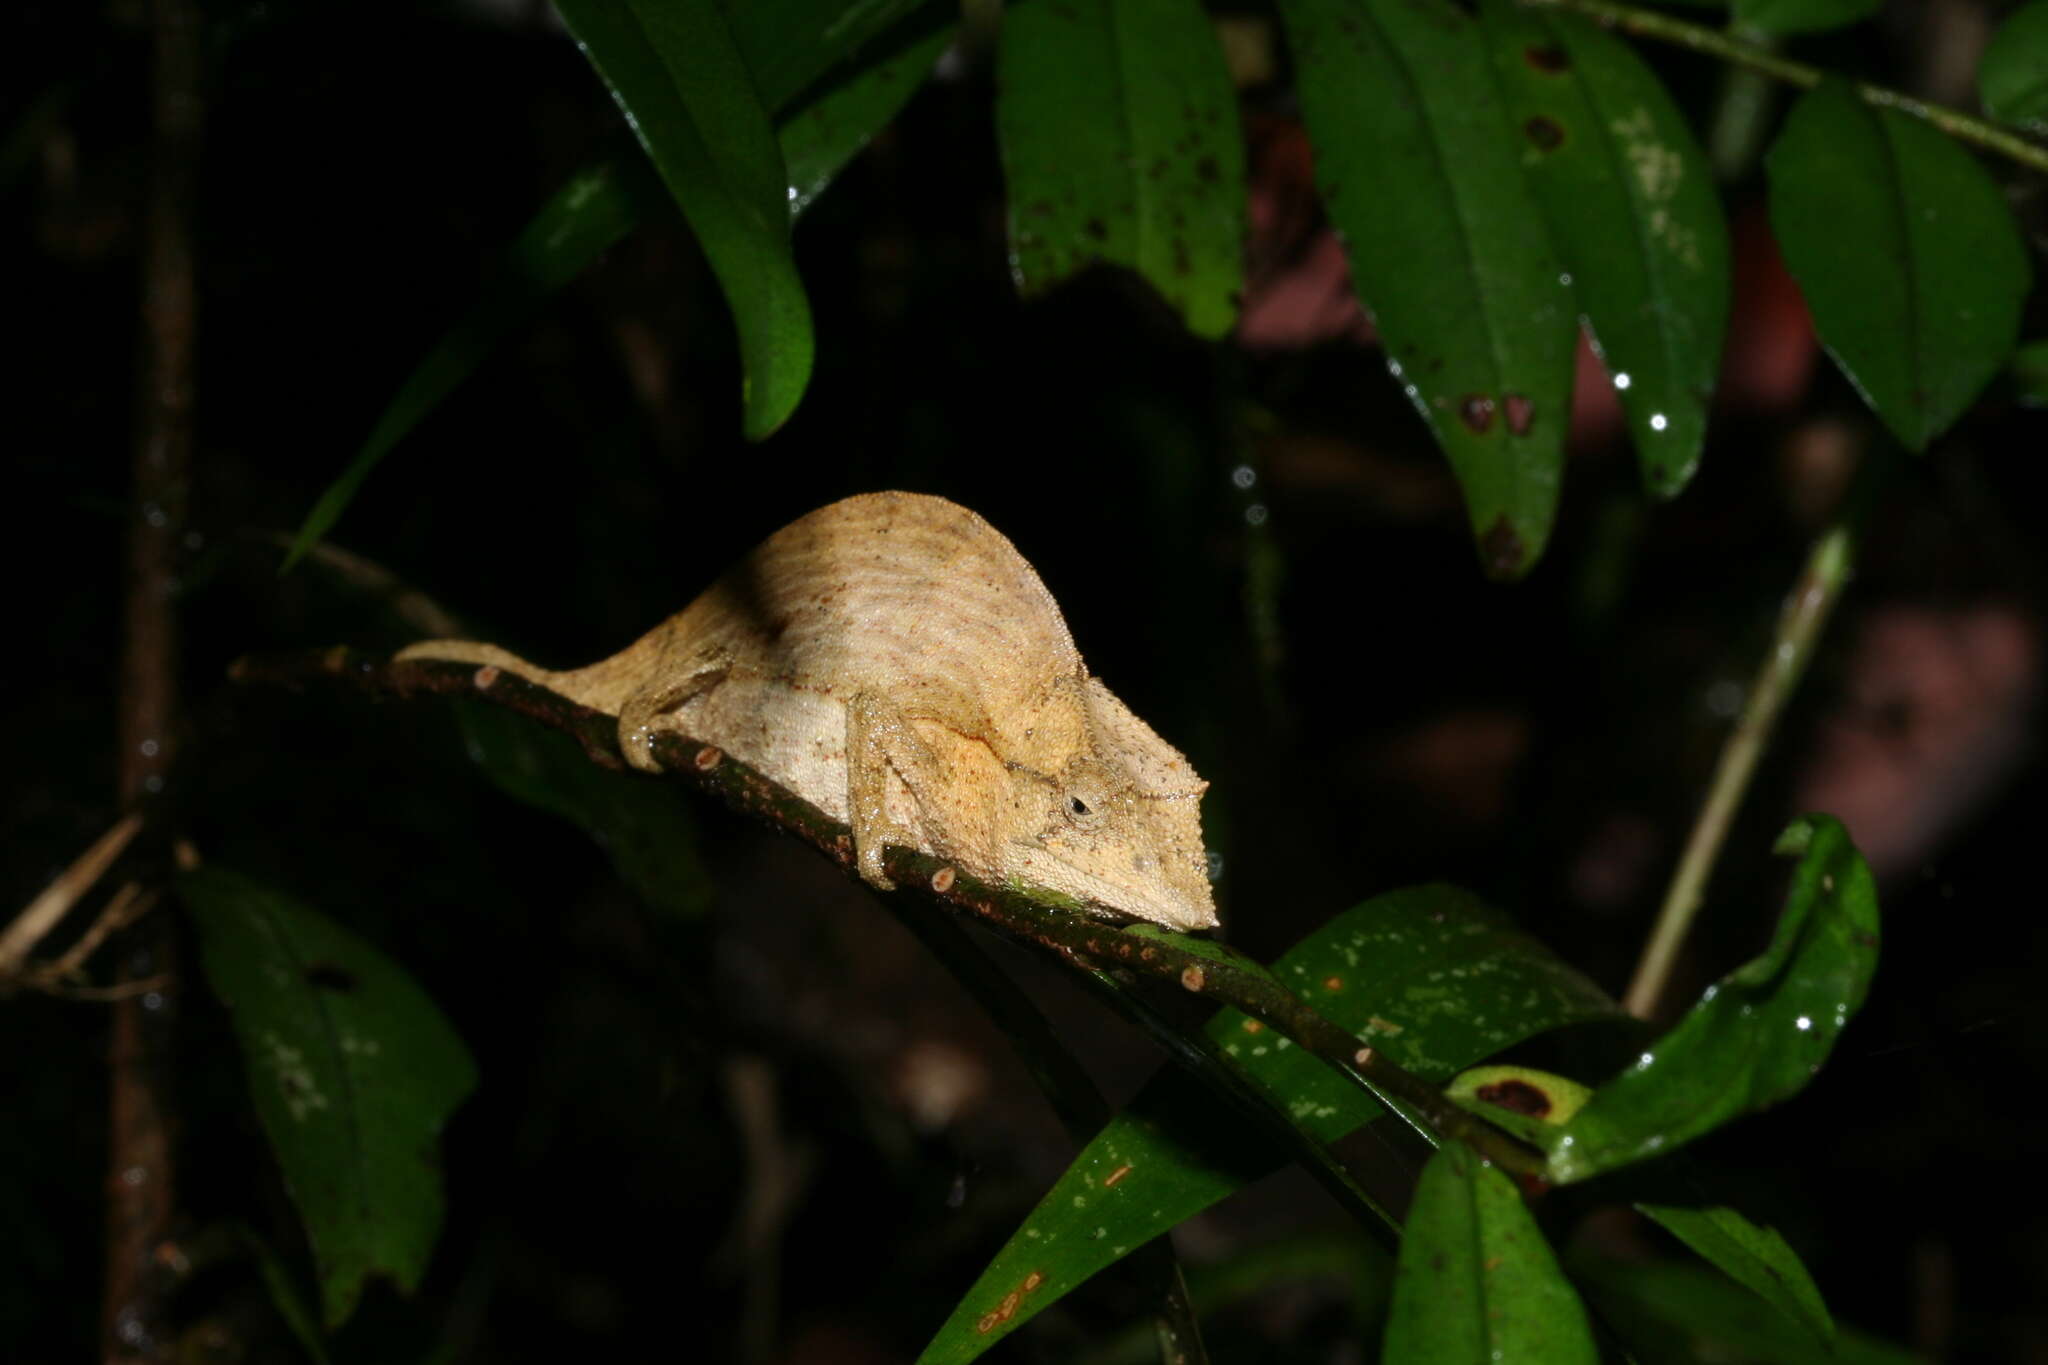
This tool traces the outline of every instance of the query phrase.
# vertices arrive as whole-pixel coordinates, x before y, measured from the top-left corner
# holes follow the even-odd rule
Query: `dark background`
[[[796,419],[763,447],[742,444],[729,317],[679,218],[650,223],[526,324],[373,478],[332,539],[541,662],[589,662],[679,607],[731,557],[800,512],[872,487],[937,491],[984,512],[1042,572],[1095,670],[1205,773],[1230,939],[1268,957],[1347,904],[1418,879],[1473,886],[1619,992],[1784,591],[1855,461],[1886,438],[1815,348],[1760,231],[1755,177],[1726,188],[1741,260],[1736,343],[1701,475],[1674,504],[1649,506],[1610,417],[1583,412],[1555,541],[1526,583],[1483,582],[1449,475],[1359,327],[1316,219],[1283,79],[1246,92],[1254,148],[1253,347],[1199,345],[1135,282],[1105,272],[1026,304],[1007,280],[987,70],[972,65],[927,88],[799,225],[796,245],[819,325],[818,368]],[[483,1085],[447,1134],[448,1229],[416,1300],[377,1287],[336,1347],[345,1360],[694,1356],[828,1362],[909,1359],[1072,1151],[998,1033],[877,904],[812,854],[700,803],[697,836],[717,887],[712,911],[686,921],[648,913],[577,830],[502,797],[467,766],[444,710],[229,689],[224,670],[242,652],[408,639],[386,600],[317,563],[278,578],[279,546],[537,204],[579,165],[618,148],[617,117],[587,65],[537,5],[246,3],[208,3],[206,132],[200,182],[199,443],[182,598],[189,833],[208,857],[274,881],[362,932],[418,975],[478,1057]],[[1782,887],[1768,844],[1798,808],[1841,813],[1884,879],[1885,958],[1870,1004],[1807,1095],[1712,1141],[1705,1154],[1752,1212],[1784,1228],[1843,1320],[1952,1360],[2048,1360],[2048,1224],[2033,1162],[2042,1153],[2039,847],[2043,421],[2000,384],[1929,457],[1902,465],[1874,518],[1855,584],[1747,802],[1673,996],[1674,1008],[1765,941]],[[5,728],[4,890],[18,908],[111,822],[125,502],[135,430],[138,217],[148,149],[148,45],[136,4],[0,8],[0,293],[15,341],[4,372],[12,634]],[[0,1333],[11,1360],[75,1360],[96,1341],[105,1149],[104,1007],[19,994],[0,1003]],[[239,1219],[306,1266],[218,1007],[188,990],[179,1047],[183,1231],[198,1248]],[[1954,100],[1925,51],[1980,37],[1987,10],[1907,4],[1811,55]],[[1359,1360],[1340,1294],[1308,1284],[1214,1323],[1218,1359]],[[195,1358],[293,1359],[245,1258],[223,1252],[180,1295]],[[1342,1218],[1305,1180],[1283,1175],[1183,1229],[1196,1262]],[[1002,944],[1116,1100],[1158,1062],[1145,1041]],[[1130,1292],[1109,1282],[1078,1294],[999,1354],[1062,1361],[1125,1320]],[[1703,109],[1716,73],[1653,53],[1678,92]],[[771,1213],[751,1252],[738,1230],[750,1169]],[[1639,1227],[1580,1229],[1629,1254],[1657,1249]],[[1414,1154],[1368,1146],[1359,1158],[1396,1183]],[[2038,183],[2015,201],[2041,244]]]

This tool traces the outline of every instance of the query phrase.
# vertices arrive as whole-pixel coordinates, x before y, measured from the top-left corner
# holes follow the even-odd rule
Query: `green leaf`
[[[1569,1123],[1550,1156],[1551,1177],[1559,1184],[1575,1181],[1674,1149],[1736,1118],[1784,1100],[1805,1087],[1866,995],[1878,959],[1879,921],[1874,879],[1841,825],[1831,817],[1814,815],[1795,823],[1779,843],[1779,851],[1800,857],[1773,942],[1767,950],[1708,989],[1698,1004],[1632,1066],[1602,1086]]]
[[[673,786],[595,764],[571,736],[534,725],[530,720],[500,707],[466,701],[456,707],[468,753],[504,791],[518,800],[567,819],[589,834],[607,852],[621,878],[650,905],[678,916],[694,917],[708,908],[711,886],[698,852],[696,826],[686,802]]]
[[[1324,200],[1346,244],[1356,289],[1374,315],[1393,370],[1448,456],[1463,489],[1483,564],[1495,578],[1518,578],[1534,565],[1549,534],[1559,491],[1576,344],[1575,309],[1511,140],[1502,136],[1505,113],[1477,25],[1444,0],[1282,0],[1281,7]]]
[[[1524,9],[1508,0],[1485,0],[1484,15],[1495,67],[1526,168],[1591,332],[1620,393],[1646,484],[1657,497],[1673,497],[1688,483],[1700,456],[1726,328],[1731,286],[1729,239],[1710,167],[1670,96],[1629,45],[1581,17]]]
[[[1825,1343],[1835,1340],[1835,1326],[1816,1285],[1795,1252],[1775,1229],[1756,1225],[1731,1208],[1641,1204],[1636,1207],[1725,1274],[1752,1291]]]
[[[578,172],[551,197],[516,240],[467,315],[445,334],[407,377],[344,472],[326,488],[300,528],[283,564],[288,570],[334,526],[368,477],[393,447],[452,392],[541,300],[560,288],[636,226],[643,210],[661,192],[651,176],[639,165],[602,162]]]
[[[1446,1080],[1463,1066],[1534,1036],[1569,1024],[1619,1017],[1616,1007],[1597,987],[1468,891],[1432,884],[1388,893],[1348,910],[1289,950],[1273,965],[1274,974],[1331,1020],[1426,1079]],[[954,1310],[919,1360],[927,1365],[962,1365],[1115,1260],[1279,1165],[1275,1147],[1244,1122],[1218,1122],[1219,1100],[1177,1068],[1160,1075],[1079,1154]],[[1223,1009],[1207,1026],[1208,1035],[1258,1083],[1310,1142],[1330,1143],[1383,1115],[1381,1107],[1315,1058],[1234,1009]]]
[[[1781,36],[1840,28],[1867,18],[1879,9],[1883,0],[1734,0],[1732,11],[1735,24],[1767,35]]]
[[[557,0],[557,9],[608,87],[691,227],[734,313],[744,370],[743,405],[748,439],[764,440],[789,417],[807,384],[815,347],[808,304],[791,252],[787,175],[770,118],[721,11],[711,0]]]
[[[780,114],[801,100],[808,103],[845,65],[899,56],[904,48],[924,40],[922,29],[935,29],[943,25],[948,7],[928,0],[719,0],[733,38],[766,106]]]
[[[1864,104],[1846,83],[1830,80],[1801,98],[1768,158],[1772,223],[1785,257],[1812,311],[1819,336],[1865,399],[1904,444],[1918,451],[1959,417],[2012,351],[2032,273],[2027,254],[2005,199],[1994,182],[1967,152],[1919,120]]]
[[[404,971],[352,932],[273,889],[221,867],[210,866],[180,876],[178,891],[197,928],[204,974],[232,1017],[255,1107],[305,1225],[319,1271],[325,1320],[330,1329],[350,1316],[369,1275],[388,1275],[406,1292],[416,1289],[440,1230],[443,1200],[434,1143],[447,1117],[475,1086],[471,1056],[428,997]]]
[[[1572,1256],[1568,1270],[1607,1323],[1611,1324],[1644,1365],[1690,1365],[1702,1361],[1742,1361],[1762,1365],[1925,1365],[1920,1356],[1861,1332],[1843,1328],[1830,1346],[1746,1290],[1705,1267],[1679,1262],[1618,1262],[1590,1256]]]
[[[250,1228],[237,1224],[235,1234],[252,1256],[273,1308],[314,1365],[329,1365],[329,1358],[318,1322],[301,1291],[301,1287],[292,1272],[272,1248]]]
[[[786,166],[790,212],[794,218],[810,206],[861,148],[900,112],[955,36],[956,26],[947,25],[895,56],[882,61],[823,94],[781,123],[778,135]]]
[[[1385,1365],[1488,1365],[1505,1360],[1543,1365],[1594,1364],[1599,1358],[1585,1312],[1512,1181],[1459,1142],[1447,1142],[1424,1168],[1404,1229],[1382,1359]]]
[[[2011,13],[1994,33],[1979,63],[1978,88],[1985,112],[1995,118],[2048,132],[2048,0],[2034,0]]]
[[[997,124],[1007,184],[1012,269],[1021,292],[1038,293],[1101,261],[1129,267],[1150,283],[1198,336],[1221,338],[1234,323],[1242,280],[1244,153],[1235,95],[1211,22],[1195,0],[1070,0],[1066,3],[1018,5],[1005,14],[998,58]]]

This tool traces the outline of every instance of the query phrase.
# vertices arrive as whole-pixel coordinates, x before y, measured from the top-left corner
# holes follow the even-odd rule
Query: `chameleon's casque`
[[[1088,673],[1052,596],[1012,544],[977,514],[938,497],[889,491],[850,498],[808,514],[762,541],[692,604],[619,654],[582,670],[543,671],[492,645],[440,640],[413,645],[398,656],[496,664],[619,719],[621,748],[635,765],[653,771],[652,734],[667,727],[713,744],[851,826],[862,877],[886,889],[880,852],[890,842],[938,856],[985,882],[1017,881],[1185,931],[1216,926],[1198,812],[1205,785],[1187,762]]]

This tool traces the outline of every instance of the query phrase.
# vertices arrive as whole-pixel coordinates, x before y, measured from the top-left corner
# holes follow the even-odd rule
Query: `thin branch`
[[[934,857],[892,845],[885,850],[884,866],[901,893],[930,898],[971,912],[1013,937],[1046,950],[1087,972],[1109,966],[1170,981],[1242,1010],[1318,1057],[1432,1138],[1457,1137],[1535,1189],[1542,1169],[1540,1156],[1447,1101],[1440,1092],[1316,1012],[1257,963],[1228,947],[1146,926],[1120,927],[1017,887],[988,886]],[[496,667],[428,660],[393,662],[345,647],[316,653],[244,658],[230,672],[240,682],[298,685],[331,681],[378,697],[477,696],[571,734],[600,765],[624,767],[616,745],[616,720]],[[654,740],[654,754],[671,777],[694,785],[810,844],[854,875],[855,857],[850,828],[709,744],[664,730]]]
[[[202,34],[198,0],[154,0],[149,10],[153,53],[152,119],[140,282],[142,338],[119,698],[119,793],[130,810],[160,793],[166,785],[178,722],[176,597],[194,442],[197,290],[194,217],[201,122]],[[101,1351],[103,1361],[157,1361],[173,1353],[166,1320],[172,1276],[159,1252],[171,1239],[175,1210],[175,1105],[172,1064],[177,972],[169,923],[160,915],[130,928],[117,942],[110,1028],[107,1241],[102,1300]]]
[[[1818,85],[1829,73],[1751,45],[1723,31],[1690,23],[1663,13],[1605,0],[1518,0],[1529,8],[1556,8],[1576,12],[1630,35],[1678,45],[1764,74],[1806,90]],[[1953,137],[1997,153],[2037,171],[2048,172],[2048,148],[2008,128],[1945,106],[1924,102],[1894,89],[1856,81],[1853,87],[1861,98],[1872,105],[1891,108],[1929,123]]]
[[[1810,662],[1820,634],[1852,574],[1856,525],[1863,501],[1852,492],[1851,505],[1814,543],[1799,577],[1782,605],[1776,632],[1737,721],[1724,744],[1706,796],[1624,1001],[1627,1011],[1645,1020],[1655,1014],[1677,955],[1703,901],[1706,883],[1751,779],[1788,698]],[[1865,474],[1877,458],[1866,455]]]

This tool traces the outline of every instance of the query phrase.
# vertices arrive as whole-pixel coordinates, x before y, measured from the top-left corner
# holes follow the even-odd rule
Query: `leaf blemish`
[[[1103,1188],[1112,1188],[1128,1176],[1134,1168],[1131,1164],[1126,1163],[1117,1167],[1103,1181]]]
[[[1464,424],[1476,434],[1485,434],[1491,427],[1496,405],[1491,397],[1481,394],[1470,394],[1461,399],[1459,405],[1459,415]]]
[[[1547,73],[1559,73],[1569,70],[1572,64],[1568,53],[1558,46],[1551,44],[1535,44],[1524,49],[1524,60],[1533,69]]]
[[[1534,402],[1525,395],[1516,393],[1506,393],[1503,402],[1507,427],[1511,434],[1518,437],[1528,435],[1533,422],[1534,412]]]
[[[1550,1097],[1538,1087],[1524,1080],[1510,1079],[1478,1087],[1474,1093],[1482,1101],[1532,1117],[1543,1118],[1553,1109]]]

